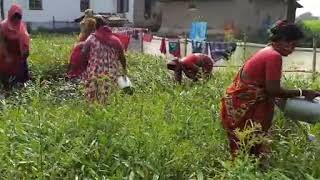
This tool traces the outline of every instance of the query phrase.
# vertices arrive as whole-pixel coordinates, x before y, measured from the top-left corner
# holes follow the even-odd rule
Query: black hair
[[[103,26],[107,25],[107,23],[104,17],[100,15],[96,15],[98,16],[95,16],[96,24],[96,29],[98,29]]]
[[[296,41],[301,39],[305,36],[304,35],[302,31],[296,24],[292,23],[288,23],[288,21],[284,20],[278,22],[269,30],[270,36],[270,40],[273,42],[275,42],[283,40],[288,42],[292,41]]]

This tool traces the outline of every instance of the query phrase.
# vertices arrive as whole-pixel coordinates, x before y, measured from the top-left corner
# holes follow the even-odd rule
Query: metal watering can
[[[294,98],[290,99],[284,100],[279,104],[280,109],[284,112],[285,116],[290,118],[293,120],[306,122],[312,124],[314,124],[320,122],[320,100],[316,99],[312,101],[308,101],[304,99],[300,98]]]

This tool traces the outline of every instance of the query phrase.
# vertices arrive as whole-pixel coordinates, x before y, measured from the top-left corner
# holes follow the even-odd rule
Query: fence
[[[295,52],[287,57],[284,57],[284,72],[291,73],[307,73],[311,74],[316,75],[316,72],[320,72],[320,63],[317,63],[317,59],[320,59],[320,49],[312,48],[296,48]],[[254,53],[263,48],[267,46],[263,44],[258,44],[242,42],[238,42],[236,51],[233,54],[231,58],[230,63],[226,63],[226,61],[219,61],[215,64],[215,68],[240,67],[246,59]],[[162,37],[155,36],[151,42],[143,42],[142,39],[136,40],[131,41],[129,48],[129,50],[138,52],[142,52],[148,54],[165,57],[165,58],[169,59],[173,56],[168,53],[165,55],[161,54],[160,50],[160,46]],[[182,57],[192,53],[192,46],[190,41],[185,41],[185,38],[180,38]]]

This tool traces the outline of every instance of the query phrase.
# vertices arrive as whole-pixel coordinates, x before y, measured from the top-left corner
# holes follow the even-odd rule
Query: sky
[[[299,0],[298,2],[305,7],[297,9],[297,16],[298,16],[306,12],[310,12],[315,16],[316,16],[320,17],[320,0]]]

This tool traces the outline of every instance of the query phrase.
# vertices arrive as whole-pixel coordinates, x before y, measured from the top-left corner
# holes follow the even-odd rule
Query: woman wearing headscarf
[[[85,12],[85,13],[84,17],[80,23],[80,27],[79,42],[82,42],[86,40],[92,32],[94,32],[96,28],[96,22],[94,17],[94,13],[92,9],[87,9]]]
[[[112,33],[111,29],[107,26],[105,21],[103,17],[98,16],[96,17],[97,25],[97,30],[92,34],[88,38],[85,42],[81,55],[82,56],[81,60],[82,64],[87,64],[87,67],[83,75],[83,78],[85,86],[85,96],[89,102],[97,102],[101,104],[106,104],[109,93],[112,86],[115,86],[118,77],[126,73],[126,61],[124,53],[123,47],[119,39]]]
[[[281,87],[282,65],[282,57],[287,56],[293,52],[299,40],[303,37],[303,33],[295,24],[289,23],[286,21],[279,21],[271,30],[270,45],[254,54],[254,55],[247,60],[236,76],[231,86],[226,90],[226,94],[222,99],[221,115],[222,119],[222,124],[227,133],[231,152],[234,158],[237,154],[239,149],[242,145],[237,135],[237,129],[241,132],[256,125],[262,128],[257,133],[258,136],[262,137],[266,135],[271,126],[273,117],[275,102],[275,98],[290,98],[302,96],[309,100],[311,100],[320,95],[319,92],[311,90],[293,89],[286,89]],[[258,156],[262,156],[269,152],[269,148],[267,144],[263,143],[255,143],[250,149],[250,153]]]
[[[76,43],[73,48],[71,52],[69,67],[68,74],[67,74],[69,78],[74,79],[75,79],[79,78],[85,69],[87,67],[83,66],[79,66],[78,64],[80,59],[81,51],[86,40],[90,35],[90,34],[94,32],[96,28],[96,21],[94,15],[94,13],[92,9],[87,9],[85,12],[84,18],[83,19],[80,23],[80,33],[78,39],[80,41]]]
[[[1,22],[0,27],[0,52],[1,50],[0,59],[0,80],[5,89],[9,88],[13,85],[17,83],[24,83],[29,79],[29,75],[27,63],[27,59],[29,55],[29,50],[30,40],[25,23],[22,20],[22,10],[21,6],[17,4],[13,4],[9,10],[7,18]]]

